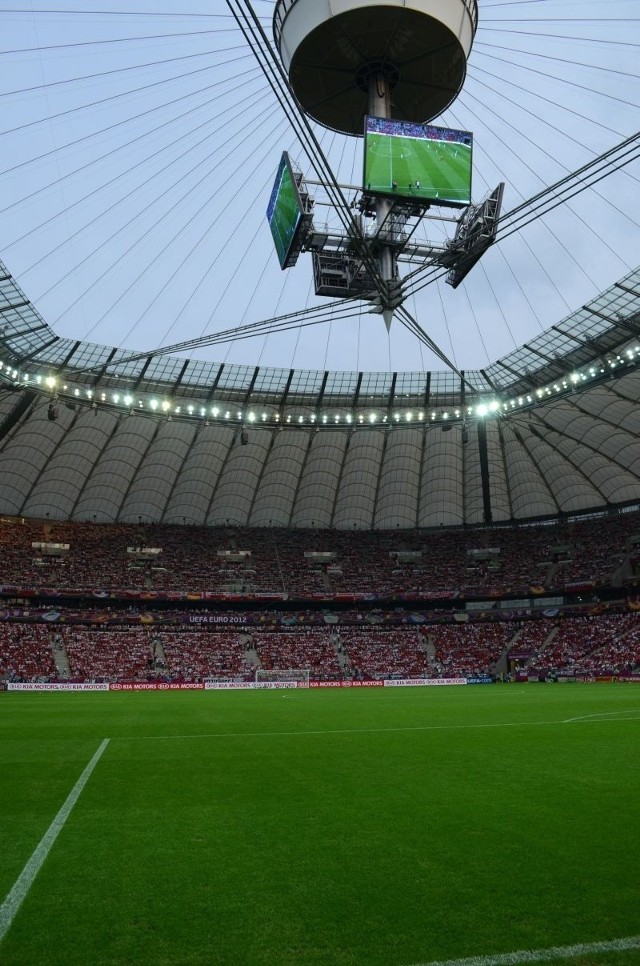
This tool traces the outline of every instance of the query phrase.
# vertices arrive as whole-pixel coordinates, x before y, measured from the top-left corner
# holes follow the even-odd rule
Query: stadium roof
[[[57,336],[31,303],[0,260],[1,358],[5,383],[17,384],[55,377],[59,393],[64,383],[95,391],[115,391],[157,395],[172,400],[172,407],[187,400],[196,404],[216,402],[243,407],[242,421],[246,418],[245,409],[254,405],[267,405],[282,412],[296,405],[308,409],[381,407],[390,411],[397,407],[450,408],[494,397],[505,399],[533,393],[597,365],[597,373],[591,378],[610,377],[610,361],[635,365],[635,359],[622,358],[627,351],[634,350],[640,336],[640,268],[633,271],[597,297],[532,340],[481,370],[464,371],[464,379],[449,371],[392,373],[278,369],[267,367],[230,365],[127,350]]]
[[[147,356],[120,364],[117,349],[58,338],[3,268],[0,310],[4,321],[0,374],[6,389],[0,398],[0,513],[105,522],[360,528],[397,528],[478,525],[588,512],[640,502],[640,344],[640,269],[546,333],[482,372],[464,373],[481,396],[471,397],[467,386],[451,373],[337,373],[242,367]]]

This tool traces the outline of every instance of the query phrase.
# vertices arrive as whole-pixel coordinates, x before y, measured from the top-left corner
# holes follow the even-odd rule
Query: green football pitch
[[[570,949],[576,966],[638,966],[640,956],[640,871],[638,837],[640,790],[640,687],[623,685],[545,685],[361,690],[91,694],[4,694],[0,696],[0,856],[0,961],[3,966],[165,964],[259,964],[263,966],[404,966],[470,958],[471,966],[526,961],[494,956],[525,950],[566,949],[544,962],[564,963]],[[86,780],[52,843],[37,848],[84,772]],[[22,903],[8,902],[19,882]],[[38,870],[28,864],[35,852],[42,862]]]
[[[466,205],[470,203],[470,182],[471,150],[469,146],[454,142],[426,140],[385,135],[368,132],[365,162],[365,185],[368,190],[385,194]]]

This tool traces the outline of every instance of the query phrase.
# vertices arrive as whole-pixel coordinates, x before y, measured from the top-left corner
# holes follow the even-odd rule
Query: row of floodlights
[[[43,386],[52,392],[60,391],[97,403],[120,405],[130,409],[147,410],[164,414],[245,422],[251,423],[272,421],[288,424],[358,424],[390,424],[444,420],[458,420],[476,416],[482,418],[506,414],[517,409],[534,405],[560,394],[565,394],[578,386],[605,375],[619,366],[640,361],[640,344],[626,350],[624,356],[618,355],[597,366],[592,366],[581,372],[576,372],[534,392],[505,401],[492,399],[470,406],[442,412],[413,411],[386,413],[320,415],[316,414],[282,416],[278,413],[233,412],[216,405],[208,407],[196,404],[178,404],[154,398],[145,400],[125,392],[97,392],[75,388],[71,391],[67,384],[61,384],[56,377],[24,374],[0,361],[0,372],[15,382],[31,385]]]

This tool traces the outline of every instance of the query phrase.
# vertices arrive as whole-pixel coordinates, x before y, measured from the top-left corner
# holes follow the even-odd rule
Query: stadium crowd
[[[604,588],[632,591],[640,575],[640,514],[628,513],[573,522],[513,528],[392,532],[184,527],[153,525],[106,525],[13,519],[0,520],[1,594],[18,600],[22,589],[58,599],[67,591],[97,598],[113,597],[113,609],[92,609],[85,601],[66,616],[44,615],[53,625],[7,610],[0,625],[0,680],[90,679],[251,680],[258,670],[304,669],[320,680],[470,676],[518,671],[534,675],[626,673],[640,667],[637,613],[583,617],[543,616],[524,621],[446,623],[447,610],[414,615],[414,626],[393,610],[396,601],[478,599],[490,610],[494,598]],[[144,600],[161,592],[181,598],[206,594],[251,599],[257,607],[261,596],[302,602],[296,612],[194,612],[170,603],[169,610],[144,613]],[[340,611],[339,615],[321,612],[319,600],[347,600],[351,597],[389,602],[374,615]]]
[[[209,680],[252,681],[258,671],[305,670],[313,680],[373,680],[385,678],[447,678],[489,676],[518,671],[545,678],[561,675],[616,675],[640,672],[640,612],[533,619],[521,625],[514,621],[480,621],[426,624],[419,628],[385,627],[323,626],[268,630],[263,628],[159,630],[155,627],[109,629],[102,626],[50,625],[0,622],[0,681],[204,681]]]
[[[0,522],[3,586],[100,591],[176,592],[250,595],[279,594],[297,598],[351,594],[391,598],[438,594],[497,597],[502,595],[609,585],[634,580],[640,570],[633,533],[640,528],[637,513],[561,525],[466,530],[389,532],[181,527],[154,525],[106,525],[16,520]]]

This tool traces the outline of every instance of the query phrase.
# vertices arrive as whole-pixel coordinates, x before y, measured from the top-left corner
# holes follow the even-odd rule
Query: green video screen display
[[[280,162],[267,209],[267,216],[280,264],[282,269],[289,267],[289,260],[303,214],[303,209],[299,194],[294,178],[288,155],[284,152]]]
[[[473,136],[470,132],[369,116],[365,120],[364,190],[369,193],[416,200],[451,207],[466,207],[471,201]]]

